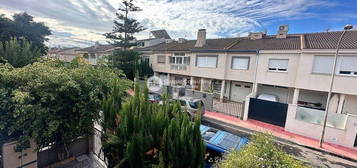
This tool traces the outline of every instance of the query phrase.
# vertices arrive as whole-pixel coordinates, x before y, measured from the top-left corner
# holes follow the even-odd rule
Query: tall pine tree
[[[112,32],[108,33],[105,34],[106,38],[110,39],[111,40],[113,45],[116,46],[121,47],[125,50],[133,46],[134,46],[138,45],[134,42],[133,43],[134,38],[134,34],[142,31],[146,29],[142,26],[140,24],[137,20],[129,17],[130,12],[136,12],[141,11],[141,9],[133,4],[133,0],[123,0],[116,14],[117,18],[118,19],[114,20],[114,24]]]

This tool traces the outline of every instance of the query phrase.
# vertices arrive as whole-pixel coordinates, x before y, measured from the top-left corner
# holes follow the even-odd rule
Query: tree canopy
[[[95,67],[85,64],[78,60],[74,60],[71,64],[56,60],[42,60],[21,68],[14,68],[8,64],[0,64],[0,136],[6,140],[14,139],[24,143],[30,139],[35,139],[39,149],[51,145],[57,146],[69,144],[74,139],[80,136],[91,134],[92,130],[93,122],[99,118],[99,113],[101,102],[105,95],[110,91],[110,87],[113,80],[117,80],[120,85],[120,92],[125,92],[131,83],[118,77],[122,74],[119,74],[106,67]]]
[[[121,47],[125,50],[133,46],[134,46],[138,45],[132,41],[135,39],[133,35],[146,29],[142,26],[140,24],[136,19],[132,18],[131,19],[129,15],[133,12],[137,12],[142,10],[141,9],[133,4],[133,0],[122,0],[122,1],[119,8],[117,13],[116,14],[117,17],[115,21],[114,19],[114,24],[112,32],[106,33],[105,36],[112,41],[112,44],[116,46]]]
[[[25,12],[26,13],[22,13],[14,14],[12,19],[7,18],[3,15],[0,15],[0,41],[2,42],[9,41],[13,38],[20,39],[26,39],[31,42],[34,46],[36,48],[40,51],[41,55],[45,55],[45,52],[46,54],[48,48],[45,46],[44,42],[48,40],[46,36],[51,35],[51,32],[49,28],[42,23],[40,22],[35,22],[33,16],[30,15]]]

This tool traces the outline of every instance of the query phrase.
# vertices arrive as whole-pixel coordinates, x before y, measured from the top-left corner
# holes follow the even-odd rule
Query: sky
[[[134,35],[139,39],[149,38],[150,31],[154,30],[163,29],[167,30],[171,37],[176,39],[178,38],[195,39],[197,35],[197,29],[206,28],[208,38],[217,38],[245,36],[250,32],[266,31],[270,34],[276,34],[279,25],[289,24],[289,33],[299,33],[328,31],[335,31],[342,30],[344,25],[349,24],[357,25],[357,0],[134,0],[134,3],[142,9],[142,11],[131,14],[130,17],[136,18],[147,30]],[[102,35],[112,30],[115,13],[119,6],[120,0],[0,0],[0,13],[10,18],[14,13],[25,12],[35,17],[35,21],[43,22],[52,30],[52,34],[49,38],[48,45],[52,47],[56,46],[69,47],[84,47],[92,45],[97,41],[105,44],[108,40]]]

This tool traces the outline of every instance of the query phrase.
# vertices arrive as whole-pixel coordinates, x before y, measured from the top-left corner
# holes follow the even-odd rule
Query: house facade
[[[62,60],[68,62],[72,61],[77,55],[77,50],[81,49],[78,47],[73,47],[71,48],[50,48],[46,56],[44,57],[50,58],[54,58]]]
[[[199,91],[216,93],[221,101],[229,101],[245,103],[242,119],[246,120],[250,118],[284,127],[287,131],[319,140],[321,135],[323,118],[325,112],[329,87],[337,42],[342,32],[329,32],[298,34],[287,34],[287,26],[282,26],[276,35],[267,35],[263,33],[252,33],[247,37],[215,39],[206,39],[206,31],[202,29],[198,31],[197,40],[184,40],[167,42],[143,49],[144,54],[148,55],[156,76],[162,79],[169,85],[180,86]],[[337,64],[336,75],[333,86],[326,132],[325,141],[356,149],[357,121],[357,31],[347,31],[341,44],[341,48]],[[274,101],[265,101],[258,97],[272,97]]]

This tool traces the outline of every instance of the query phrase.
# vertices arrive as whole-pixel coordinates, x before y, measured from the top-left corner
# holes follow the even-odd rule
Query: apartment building
[[[213,39],[206,39],[206,30],[202,29],[198,31],[197,40],[186,40],[182,39],[149,47],[142,50],[146,55],[150,55],[150,60],[156,75],[170,85],[180,86],[204,92],[212,92],[217,94],[221,101],[231,101],[245,103],[243,120],[250,118],[284,127],[287,131],[316,139],[320,139],[324,112],[326,108],[327,98],[337,43],[342,32],[328,32],[297,34],[288,34],[288,26],[281,26],[276,35],[267,35],[263,33],[250,33],[248,37]],[[357,38],[357,31],[347,31],[341,45],[333,87],[325,139],[327,142],[337,144],[356,149],[357,143]],[[260,95],[267,97],[274,101],[268,101],[259,99]]]

